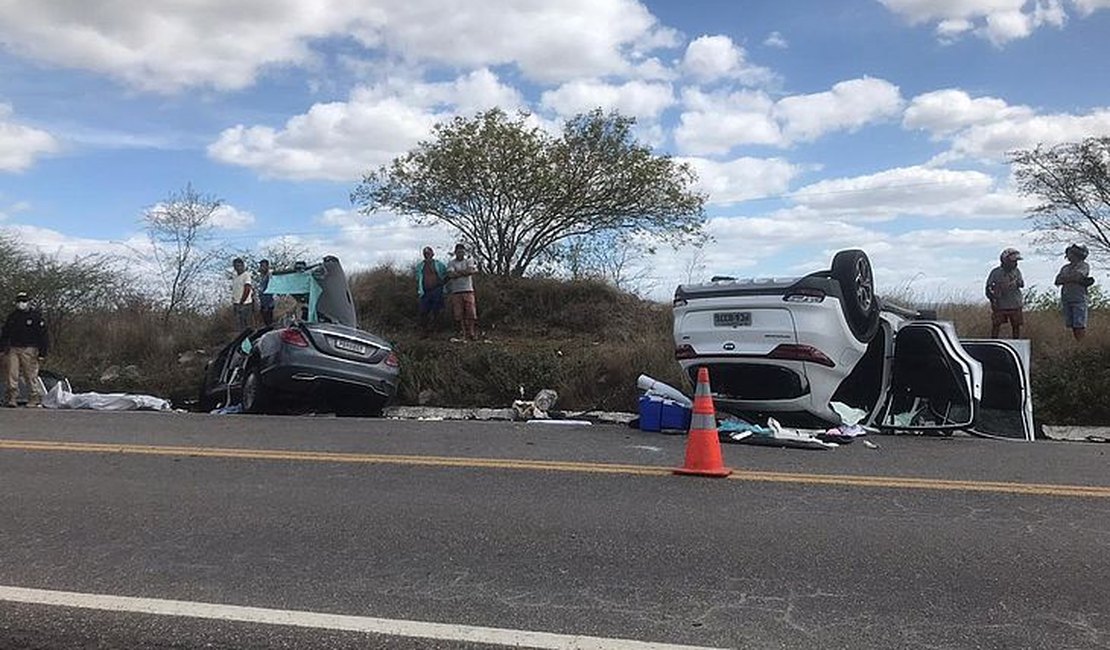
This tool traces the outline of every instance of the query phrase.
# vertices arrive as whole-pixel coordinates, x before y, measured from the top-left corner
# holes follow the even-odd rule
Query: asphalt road
[[[523,424],[0,410],[0,643],[1,648],[435,648],[504,647],[513,634],[546,633],[549,647],[621,647],[621,640],[713,647],[806,648],[1110,648],[1110,469],[1105,445],[1055,442],[1019,443],[966,438],[874,437],[876,451],[857,443],[827,452],[726,445],[723,453],[736,474],[725,480],[672,476],[666,469],[681,463],[685,439],[609,426],[578,428]],[[103,609],[119,595],[155,609],[173,601],[280,611],[287,623],[331,613],[378,626],[359,632],[233,620],[239,610],[224,607],[211,619]],[[61,596],[61,605],[15,602],[23,592]],[[382,621],[409,622],[427,635],[389,634]],[[77,597],[95,600],[94,609],[74,607]]]

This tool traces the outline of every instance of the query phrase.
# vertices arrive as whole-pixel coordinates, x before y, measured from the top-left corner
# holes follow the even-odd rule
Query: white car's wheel
[[[874,277],[870,262],[866,254],[861,250],[854,249],[837,252],[832,263],[832,276],[840,285],[842,296],[842,304],[849,327],[854,337],[862,343],[869,343],[879,328],[879,302],[874,292]]]

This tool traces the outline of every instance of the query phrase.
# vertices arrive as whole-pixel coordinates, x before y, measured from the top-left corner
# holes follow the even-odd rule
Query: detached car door
[[[981,364],[983,369],[983,386],[980,406],[971,432],[985,437],[1005,439],[1033,441],[1035,437],[1030,372],[1030,343],[1025,340],[965,340],[960,342],[965,350]]]
[[[916,321],[902,326],[896,334],[890,375],[891,381],[878,423],[880,430],[951,431],[971,428],[976,419],[982,394],[982,365],[961,346],[951,323],[932,321]]]

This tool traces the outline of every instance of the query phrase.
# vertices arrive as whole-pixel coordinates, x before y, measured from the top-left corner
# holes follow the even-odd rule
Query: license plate
[[[361,343],[344,339],[334,339],[334,346],[338,349],[364,355],[369,351],[369,347]]]
[[[751,326],[751,312],[717,312],[713,314],[714,326],[724,327]]]

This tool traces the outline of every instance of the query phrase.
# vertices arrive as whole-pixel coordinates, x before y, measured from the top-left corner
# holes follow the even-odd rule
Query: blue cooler
[[[639,399],[640,423],[640,429],[644,431],[658,432],[663,431],[678,431],[684,433],[688,431],[691,417],[691,410],[675,401],[652,395],[644,395]]]

